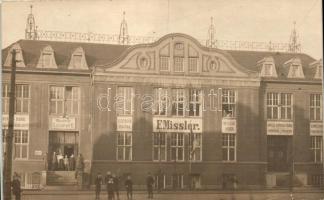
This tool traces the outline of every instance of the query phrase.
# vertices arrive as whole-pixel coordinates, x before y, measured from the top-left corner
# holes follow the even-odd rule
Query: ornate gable
[[[182,34],[170,34],[151,44],[140,45],[136,45],[129,49],[126,53],[113,63],[104,66],[100,66],[101,71],[109,72],[132,73],[174,75],[188,76],[200,74],[204,76],[229,77],[248,77],[250,73],[246,69],[239,65],[229,54],[224,51],[216,49],[211,49],[204,47],[192,37]]]
[[[52,47],[48,45],[49,46],[44,47],[40,54],[40,56],[36,67],[39,68],[44,68],[57,69],[57,66],[54,54],[54,51]]]
[[[14,50],[16,50],[16,67],[26,67],[25,64],[23,54],[23,52],[19,44],[17,43],[15,43],[15,45],[14,43],[8,52],[4,65],[6,67],[11,67],[12,65],[12,53],[10,53]]]

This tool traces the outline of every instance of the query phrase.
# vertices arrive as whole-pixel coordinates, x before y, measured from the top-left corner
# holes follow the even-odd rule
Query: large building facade
[[[317,61],[306,54],[252,51],[228,51],[202,46],[196,39],[184,34],[168,34],[152,44],[126,45],[117,45],[31,40],[20,40],[3,50],[3,132],[6,133],[6,119],[8,115],[8,97],[12,48],[17,50],[17,82],[14,151],[14,170],[24,177],[23,185],[27,188],[70,183],[75,184],[73,169],[54,168],[53,154],[58,154],[69,157],[83,154],[85,167],[83,181],[83,185],[91,185],[97,173],[105,174],[108,170],[118,175],[122,180],[128,175],[132,175],[136,188],[140,189],[145,187],[145,177],[149,171],[154,175],[156,188],[161,189],[217,189],[246,188],[319,186],[323,177],[322,85],[322,60]],[[66,178],[61,180],[55,180],[55,174]]]

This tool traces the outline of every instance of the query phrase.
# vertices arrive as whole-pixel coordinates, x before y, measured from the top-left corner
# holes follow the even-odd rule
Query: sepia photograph
[[[142,200],[146,199],[175,200],[324,200],[323,71],[323,13],[321,0],[283,0],[279,1],[257,0],[177,0],[43,0],[15,1],[3,0],[1,4],[1,77],[2,101],[1,144],[1,200]]]

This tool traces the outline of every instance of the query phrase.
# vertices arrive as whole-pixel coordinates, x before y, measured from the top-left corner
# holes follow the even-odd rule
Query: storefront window
[[[236,115],[236,97],[235,90],[229,89],[223,89],[222,92],[222,109],[223,117],[235,117]]]
[[[311,145],[312,157],[312,161],[315,162],[322,162],[323,158],[323,145],[322,136],[311,136]]]
[[[310,120],[322,120],[322,95],[320,94],[311,94],[310,97]]]
[[[174,161],[184,161],[184,133],[172,133],[171,136],[171,160]]]
[[[234,134],[222,134],[222,155],[223,161],[235,161],[236,159],[236,135]]]
[[[154,114],[157,115],[167,115],[167,108],[168,102],[167,89],[165,88],[154,88]]]
[[[166,133],[153,133],[153,160],[156,161],[166,161],[166,147],[167,149],[166,142]]]
[[[184,116],[185,111],[184,113],[185,99],[185,90],[183,89],[172,89],[172,115],[175,116]]]
[[[134,94],[133,89],[132,87],[119,87],[117,88],[116,101],[116,107],[117,115],[130,115],[132,114],[133,104],[133,98]]]
[[[132,133],[130,132],[119,132],[117,138],[117,160],[122,161],[128,161],[132,160]]]
[[[267,93],[267,118],[270,119],[292,119],[292,94],[284,93]]]

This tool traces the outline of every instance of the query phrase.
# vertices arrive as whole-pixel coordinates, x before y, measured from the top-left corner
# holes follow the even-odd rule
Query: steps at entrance
[[[48,171],[47,174],[47,185],[52,186],[70,186],[77,185],[77,180],[75,177],[75,172],[73,171]]]

